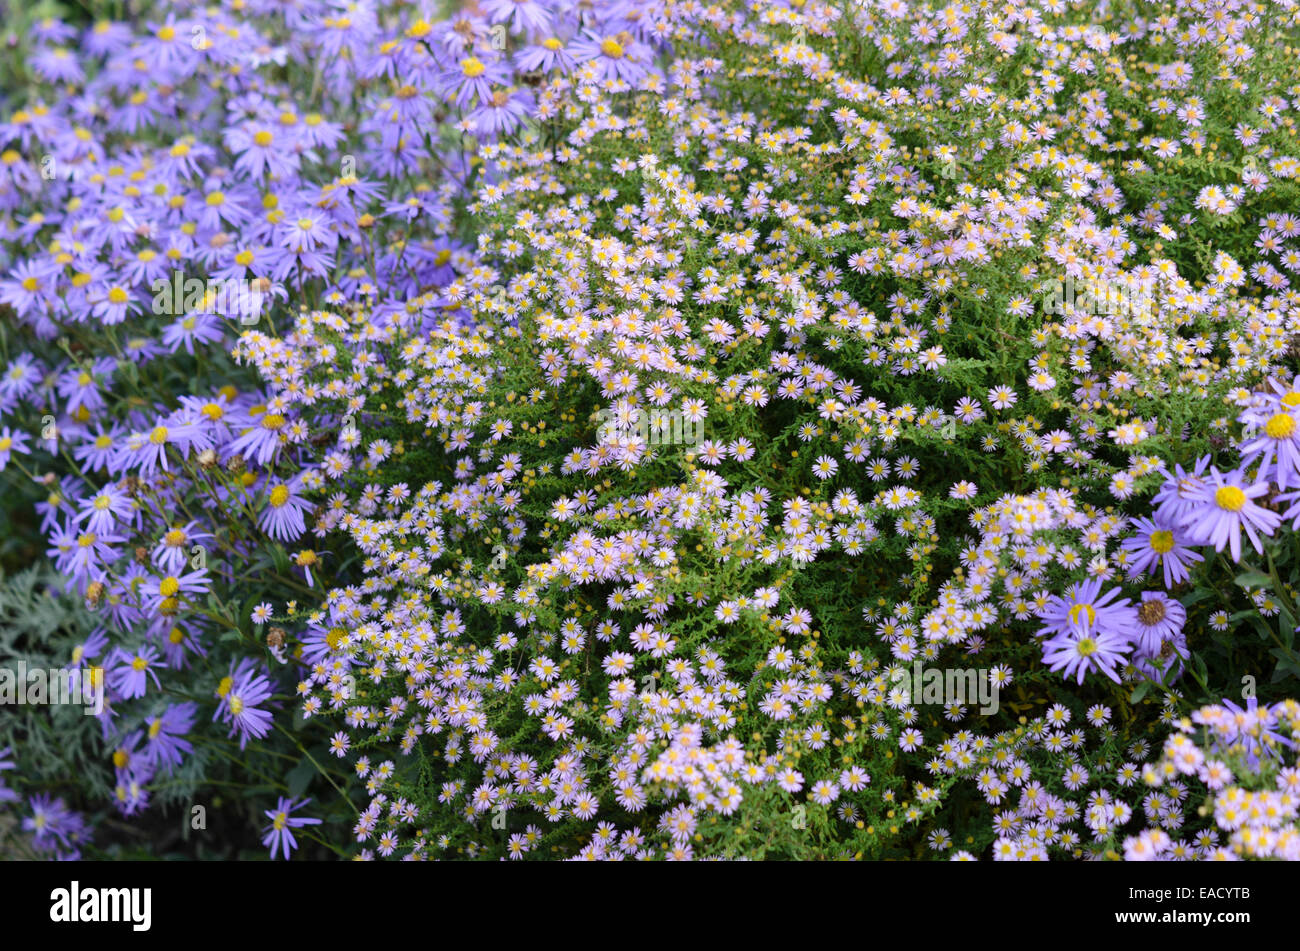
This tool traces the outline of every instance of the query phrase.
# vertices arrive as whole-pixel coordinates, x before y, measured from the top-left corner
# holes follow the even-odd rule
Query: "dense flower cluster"
[[[101,670],[108,698],[100,718],[117,811],[131,817],[212,757],[305,757],[264,817],[271,857],[296,849],[295,829],[362,857],[1046,857],[1292,855],[1294,804],[1236,788],[1225,810],[1269,812],[1269,821],[1175,842],[1185,788],[1135,795],[1153,745],[1185,776],[1184,696],[1221,697],[1240,669],[1298,677],[1296,593],[1279,573],[1277,537],[1300,526],[1300,297],[1294,290],[1300,79],[1277,37],[1300,23],[1292,1],[1195,0],[1139,7],[1131,19],[1050,0],[994,4],[491,0],[443,22],[419,6],[303,0],[295,4],[165,5],[145,24],[32,24],[29,94],[0,129],[1,301],[11,313],[0,380],[0,470],[31,492],[51,563],[101,620],[60,663]],[[75,855],[89,824],[63,801],[26,789],[23,825],[37,850]],[[1293,701],[1253,704],[1227,745],[1295,718]],[[1229,620],[1222,554],[1268,560],[1235,579],[1251,602]],[[1239,621],[1277,644],[1251,653],[1219,632]],[[972,822],[949,805],[975,796],[1000,813]],[[309,786],[327,821],[295,815]],[[247,783],[283,766],[256,760]]]
[[[1266,707],[1252,700],[1244,708],[1228,701],[1201,709],[1178,723],[1178,731],[1167,738],[1160,760],[1143,771],[1146,784],[1168,792],[1150,794],[1168,804],[1156,817],[1160,822],[1123,842],[1126,860],[1275,858],[1291,861],[1300,860],[1300,768],[1296,740],[1300,723],[1300,706],[1292,700]],[[1192,843],[1173,836],[1185,834],[1181,801],[1195,802],[1202,788],[1209,801],[1198,813],[1212,816],[1214,828],[1201,832]]]

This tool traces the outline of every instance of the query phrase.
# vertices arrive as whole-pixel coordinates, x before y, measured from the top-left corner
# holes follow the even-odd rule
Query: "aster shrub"
[[[1089,858],[1294,857],[1294,749],[1300,453],[1298,266],[1297,5],[1287,2],[1068,3],[570,2],[491,0],[444,17],[417,4],[158,4],[130,23],[37,20],[14,50],[0,169],[3,330],[0,443],[8,519],[38,535],[61,594],[83,623],[70,664],[102,668],[108,704],[75,746],[114,771],[56,794],[18,736],[9,798],[33,849],[74,855],[108,808],[136,821],[231,786],[248,791],[236,808],[273,859],[305,844],[360,858]],[[1186,814],[1191,777],[1216,797],[1212,821]]]

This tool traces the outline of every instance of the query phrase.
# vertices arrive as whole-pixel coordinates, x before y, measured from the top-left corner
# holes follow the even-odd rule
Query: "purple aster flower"
[[[1088,627],[1081,627],[1076,630],[1064,633],[1044,643],[1043,648],[1043,661],[1053,671],[1063,671],[1067,678],[1077,671],[1077,683],[1081,684],[1086,674],[1091,670],[1097,670],[1118,683],[1120,678],[1115,669],[1116,664],[1123,663],[1130,648],[1130,642],[1124,635],[1114,632],[1107,632]]]
[[[509,69],[499,63],[486,63],[477,56],[471,55],[463,58],[453,67],[438,76],[438,91],[441,95],[452,98],[457,106],[463,108],[476,100],[481,103],[489,102],[492,97],[493,86],[509,85],[510,75]]]
[[[20,261],[15,267],[11,278],[0,282],[0,303],[6,303],[12,306],[20,319],[30,313],[45,310],[52,302],[60,269],[59,265],[43,258],[31,258]]]
[[[168,463],[166,450],[168,445],[175,445],[181,452],[182,456],[188,453],[195,440],[201,438],[200,430],[192,423],[166,418],[160,420],[147,432],[135,432],[129,435],[124,444],[110,463],[109,471],[115,474],[134,467],[141,476],[153,475],[160,467],[167,471]]]
[[[165,533],[151,552],[154,565],[160,570],[173,575],[182,572],[188,559],[194,554],[193,547],[200,546],[205,542],[214,538],[212,533],[203,531],[197,522],[191,521],[183,525],[176,525]]]
[[[22,820],[22,829],[32,833],[32,846],[43,851],[57,851],[70,848],[74,850],[76,842],[83,837],[85,825],[83,817],[69,809],[62,798],[51,799],[47,794],[36,794],[27,801],[32,814]]]
[[[98,493],[79,509],[73,519],[73,523],[86,522],[86,531],[105,534],[110,532],[119,521],[128,523],[135,520],[139,513],[130,495],[116,483],[110,483],[101,489]]]
[[[175,618],[165,619],[173,622],[162,642],[163,653],[168,666],[174,669],[183,669],[186,665],[187,651],[205,657],[208,651],[202,646],[201,630],[188,631],[177,622]],[[191,619],[188,623],[196,629],[200,626]]]
[[[162,342],[173,354],[183,347],[192,356],[195,352],[195,344],[204,345],[219,342],[224,337],[224,331],[218,318],[209,314],[192,313],[182,316],[164,328]]]
[[[77,583],[98,578],[104,573],[103,568],[117,560],[119,552],[113,546],[126,541],[127,536],[89,531],[74,533],[70,524],[53,535],[54,545],[49,551],[60,571],[68,575]]]
[[[296,150],[297,136],[294,132],[273,128],[269,122],[249,122],[226,129],[224,138],[227,148],[238,156],[235,162],[235,169],[246,173],[254,179],[260,180],[268,174],[278,178],[290,178],[298,171],[300,160]]]
[[[247,658],[237,666],[232,665],[231,675],[223,679],[216,690],[221,700],[213,717],[231,725],[229,736],[239,735],[241,750],[245,746],[249,737],[260,738],[268,734],[272,721],[272,714],[258,706],[270,698],[273,691],[268,677],[256,671],[254,662]]]
[[[133,40],[132,32],[126,24],[104,20],[100,20],[84,32],[81,41],[81,49],[95,57],[106,57],[126,50]]]
[[[46,82],[57,83],[79,84],[84,80],[85,76],[76,56],[67,48],[60,46],[56,47],[42,47],[31,56],[30,63],[32,67]]]
[[[198,708],[194,702],[169,705],[162,714],[147,721],[147,741],[145,752],[149,762],[156,767],[165,767],[169,771],[182,762],[183,756],[192,751],[192,744],[183,736],[193,728]]]
[[[549,37],[536,44],[524,47],[515,57],[515,65],[522,72],[537,72],[548,73],[554,70],[562,74],[570,73],[576,66],[576,62],[565,47],[563,42],[555,37]]]
[[[92,315],[105,325],[115,325],[124,322],[128,316],[142,312],[142,306],[129,290],[116,283],[99,289],[89,297]]]
[[[114,789],[114,795],[116,806],[123,815],[130,816],[143,812],[147,808],[149,800],[149,793],[145,786],[150,777],[142,778],[129,772],[119,777]]]
[[[301,497],[302,481],[300,474],[287,482],[277,482],[269,489],[267,505],[259,517],[258,524],[267,535],[279,541],[292,541],[306,530],[304,515],[315,508],[314,504]]]
[[[96,659],[108,645],[108,637],[105,628],[98,628],[83,642],[73,648],[70,662],[63,669],[80,668],[84,662]]]
[[[166,616],[170,616],[176,613],[181,595],[192,596],[207,593],[210,589],[211,581],[205,569],[199,569],[179,576],[171,575],[160,578],[151,578],[141,586],[140,591],[145,597],[151,611]]]
[[[138,754],[138,748],[144,737],[143,730],[136,730],[123,738],[112,756],[115,772],[115,780],[118,786],[128,786],[133,780],[143,784],[148,783],[156,769],[146,756]]]
[[[491,23],[508,23],[510,31],[532,34],[538,34],[551,30],[552,12],[536,0],[481,0],[480,7]]]
[[[116,648],[106,663],[109,686],[120,696],[126,700],[143,696],[147,689],[148,678],[152,677],[155,685],[161,689],[156,673],[151,668],[159,659],[158,651],[150,645],[145,645],[133,654]]]
[[[30,449],[27,443],[27,437],[24,433],[12,430],[7,426],[0,429],[0,472],[7,468],[12,453],[30,454]]]
[[[99,388],[102,384],[110,382],[112,373],[116,366],[116,361],[110,357],[97,360],[88,368],[71,368],[60,375],[57,385],[59,395],[68,401],[63,412],[70,415],[78,413],[83,407],[92,413],[101,409],[106,404]]]
[[[9,364],[0,380],[0,395],[23,398],[31,394],[44,375],[41,366],[30,353],[22,353]]]
[[[1242,468],[1248,467],[1259,461],[1259,478],[1272,480],[1284,489],[1300,486],[1300,421],[1288,407],[1279,406],[1275,412],[1264,415],[1248,412],[1242,415],[1242,420],[1257,427],[1257,431],[1240,446]]]
[[[344,627],[337,626],[326,629],[316,625],[309,625],[307,632],[302,638],[302,659],[304,663],[311,665],[321,663],[334,651],[338,649],[347,633]]]
[[[1194,544],[1211,544],[1220,552],[1228,545],[1234,563],[1241,560],[1241,536],[1243,529],[1257,553],[1262,553],[1262,536],[1272,535],[1281,522],[1282,516],[1257,504],[1252,500],[1268,493],[1269,485],[1265,480],[1247,484],[1245,473],[1239,469],[1224,473],[1212,467],[1208,477],[1196,495],[1196,504],[1186,514],[1183,521],[1190,542]]]
[[[524,90],[510,90],[498,89],[489,101],[482,105],[469,116],[469,121],[473,123],[476,135],[482,138],[494,138],[514,131],[534,110],[535,102],[531,94]]]
[[[264,466],[272,459],[282,444],[287,423],[286,417],[280,413],[264,411],[256,416],[251,416],[248,420],[248,428],[242,430],[241,434],[223,448],[223,457],[227,459],[236,455],[242,455],[246,460]]]
[[[1189,566],[1193,563],[1203,561],[1203,556],[1182,544],[1183,530],[1168,523],[1158,513],[1155,519],[1135,518],[1131,523],[1135,531],[1134,535],[1121,543],[1121,548],[1135,554],[1128,567],[1128,577],[1135,578],[1148,571],[1153,572],[1163,567],[1164,585],[1169,588],[1176,584],[1185,582],[1190,578]]]
[[[286,214],[280,229],[281,244],[283,248],[294,253],[311,252],[321,249],[335,247],[338,236],[330,227],[328,217],[318,210],[309,210],[305,209],[296,215]]]
[[[1187,514],[1194,511],[1198,505],[1199,494],[1206,483],[1204,475],[1211,459],[1208,454],[1197,460],[1192,472],[1185,471],[1181,465],[1175,465],[1175,474],[1168,478],[1152,499],[1152,504],[1165,524],[1177,525],[1183,523]]]
[[[294,817],[290,814],[309,803],[311,799],[303,799],[296,802],[288,798],[280,797],[274,810],[268,810],[264,813],[271,821],[271,825],[267,827],[263,843],[270,848],[270,859],[275,860],[278,851],[282,850],[284,859],[288,859],[292,850],[297,848],[297,843],[290,830],[310,825],[320,824],[321,820],[317,818]]]
[[[634,86],[650,72],[649,68],[654,52],[646,45],[637,41],[633,35],[624,31],[603,38],[600,34],[587,30],[587,38],[572,43],[570,49],[575,60],[579,63],[594,63],[600,80],[621,80]]]
[[[1137,622],[1135,629],[1138,648],[1149,656],[1159,655],[1163,642],[1176,639],[1186,622],[1186,610],[1179,602],[1158,591],[1142,592],[1136,612]]]
[[[1065,596],[1054,596],[1038,614],[1045,625],[1036,633],[1040,636],[1047,634],[1061,636],[1082,631],[1102,632],[1115,635],[1128,642],[1136,637],[1136,615],[1128,599],[1115,601],[1122,593],[1118,586],[1101,595],[1102,580],[1094,578],[1072,586]]]

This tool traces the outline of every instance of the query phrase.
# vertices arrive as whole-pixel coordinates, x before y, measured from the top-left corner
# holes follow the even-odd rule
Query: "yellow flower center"
[[[611,37],[604,40],[601,44],[601,52],[606,56],[612,58],[620,58],[624,56],[624,47],[617,40]]]
[[[217,695],[224,698],[229,692],[233,684],[233,678],[228,676],[223,678],[220,682],[216,692]]]
[[[262,426],[266,429],[273,430],[277,430],[285,424],[285,419],[283,415],[275,413],[269,413],[262,419]]]
[[[1172,531],[1164,530],[1159,530],[1152,533],[1150,539],[1150,546],[1152,550],[1162,555],[1172,550],[1174,546],[1174,537]]]
[[[165,42],[169,42],[173,40],[175,36],[175,31],[173,27],[168,25],[164,25],[158,29],[157,34],[156,33],[158,39]]]
[[[1087,657],[1097,653],[1098,647],[1096,640],[1090,637],[1085,637],[1078,642],[1077,651],[1081,656]]]
[[[129,761],[129,753],[124,749],[118,749],[113,754],[112,758],[115,767],[119,769],[125,768]]]
[[[124,303],[129,299],[127,293],[124,289],[115,286],[111,288],[108,294],[108,299],[111,303],[116,304]]]
[[[96,535],[92,533],[85,533],[80,536],[78,540],[79,547],[85,548],[92,547],[96,541]]]
[[[165,598],[170,598],[177,594],[180,589],[179,580],[174,577],[170,576],[163,579],[159,585],[159,593]]]
[[[164,537],[165,544],[171,547],[178,547],[184,544],[186,537],[185,533],[180,529],[173,529],[166,533]]]
[[[136,657],[132,662],[132,669],[136,671],[142,671],[146,670],[148,666],[148,662],[144,659],[140,657]]]
[[[1240,488],[1233,486],[1224,486],[1217,490],[1214,497],[1217,505],[1224,510],[1235,512],[1240,510],[1245,506],[1247,499],[1246,495]]]
[[[273,136],[271,132],[264,130],[256,132],[253,138],[255,144],[261,147],[267,147],[273,142]]]
[[[561,49],[563,44],[558,38],[550,37],[544,40],[543,40],[541,45],[548,50],[555,51]]]
[[[169,433],[168,429],[164,426],[156,426],[151,432],[149,438],[151,443],[158,445],[165,443],[168,437]]]
[[[1076,604],[1070,609],[1069,616],[1071,622],[1075,624],[1081,623],[1080,618],[1086,618],[1086,624],[1090,626],[1096,623],[1096,612],[1092,605],[1088,604]]]
[[[288,501],[290,494],[289,489],[284,485],[277,485],[272,490],[270,494],[270,503],[272,507],[278,508],[283,506]]]
[[[461,60],[460,65],[464,76],[468,78],[475,78],[481,75],[486,71],[486,67],[480,60],[475,57],[469,57]]]
[[[1264,428],[1267,435],[1272,439],[1279,440],[1287,438],[1293,435],[1296,429],[1296,421],[1288,413],[1279,413],[1272,416],[1267,422]]]

